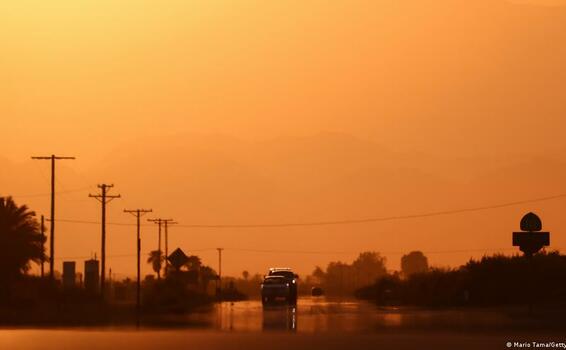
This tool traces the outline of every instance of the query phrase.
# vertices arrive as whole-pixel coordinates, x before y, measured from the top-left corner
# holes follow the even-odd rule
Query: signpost
[[[542,220],[535,214],[530,212],[521,219],[520,226],[521,232],[513,232],[512,242],[513,246],[518,246],[528,260],[529,262],[530,278],[531,282],[534,276],[534,267],[532,259],[533,255],[538,252],[544,247],[550,245],[550,232],[542,232]],[[533,302],[532,292],[534,283],[530,283],[529,298],[529,315],[532,315]]]

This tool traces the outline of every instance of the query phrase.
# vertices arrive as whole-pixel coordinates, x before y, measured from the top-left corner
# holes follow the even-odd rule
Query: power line
[[[469,212],[473,212],[507,207],[536,202],[544,201],[566,197],[566,193],[558,195],[533,199],[518,201],[486,206],[441,211],[418,214],[393,216],[373,218],[327,221],[292,223],[260,224],[246,224],[216,225],[202,225],[198,224],[188,225],[183,225],[183,227],[200,228],[258,228],[281,227],[310,226],[319,226],[340,225],[388,221],[410,219],[447,215]]]
[[[359,254],[361,251],[305,251],[283,250],[255,249],[245,248],[225,248],[225,250],[232,251],[248,252],[257,253],[267,253],[271,254],[275,253],[286,254],[300,254],[333,255],[333,254],[338,255]],[[514,248],[484,248],[482,249],[469,249],[451,250],[429,251],[424,251],[423,253],[431,255],[438,254],[465,253],[481,252],[498,251],[514,251]],[[383,255],[402,255],[408,252],[390,251],[378,252]]]
[[[284,250],[257,249],[249,248],[220,248],[224,251],[243,252],[249,253],[286,254],[338,255],[347,255],[358,254],[364,250],[348,251],[306,251]],[[424,255],[448,254],[461,253],[501,252],[506,252],[515,251],[515,248],[480,248],[478,249],[459,249],[451,250],[423,251]],[[382,255],[400,255],[407,254],[408,250],[404,252],[398,251],[376,251]],[[65,257],[60,257],[56,260],[69,259],[90,259],[92,256],[69,256]],[[115,258],[120,258],[135,257],[137,254],[119,254],[117,255],[109,255],[106,257]],[[217,251],[219,248],[201,248],[197,249],[190,249],[189,252]],[[557,248],[553,250],[561,250],[563,249]]]
[[[102,223],[99,221],[79,220],[65,219],[57,219],[57,222],[67,223],[82,224],[88,224],[99,225]],[[128,223],[124,223],[108,222],[105,224],[115,226],[134,226],[137,224]],[[146,227],[151,226],[149,225],[142,224],[139,226]],[[46,221],[50,221],[48,218]]]
[[[66,259],[70,260],[75,259],[79,260],[82,259],[92,259],[92,256],[67,256],[63,257],[59,257],[55,259],[58,260],[62,260]],[[137,255],[135,254],[121,254],[117,255],[107,255],[107,257],[112,258],[121,258],[134,257]]]
[[[357,224],[401,220],[413,219],[429,217],[441,216],[497,209],[525,204],[554,200],[566,197],[566,194],[555,195],[530,199],[476,207],[463,208],[451,210],[437,211],[415,214],[391,216],[380,217],[360,219],[354,219],[327,221],[299,222],[289,223],[266,223],[234,224],[179,224],[178,227],[189,228],[200,228],[219,229],[232,228],[236,229],[243,228],[272,228],[295,227],[322,226]],[[100,224],[99,222],[93,221],[65,219],[59,219],[58,222],[63,222],[81,224]],[[134,224],[126,223],[108,223],[109,225],[124,226],[130,226]]]
[[[73,259],[90,259],[93,257],[91,256],[65,256],[63,257],[57,257],[56,260]],[[112,258],[118,258],[135,257],[138,255],[136,254],[119,254],[115,255],[107,255],[107,257]],[[190,249],[190,252],[196,252],[213,251],[217,249],[215,248],[200,248],[198,249]]]
[[[270,253],[293,254],[317,254],[326,255],[326,254],[330,255],[335,254],[355,254],[360,252],[350,251],[304,251],[282,250],[261,249],[245,248],[223,248],[230,251],[248,252],[257,253],[267,253],[272,254]]]
[[[52,195],[49,193],[35,193],[37,194],[32,194],[12,195],[8,195],[15,198],[29,198],[44,197]],[[85,187],[68,190],[62,191],[56,191],[55,194],[59,195],[64,194],[75,193],[84,191],[92,188],[94,186],[87,186],[89,187]],[[57,183],[59,183],[58,180]]]

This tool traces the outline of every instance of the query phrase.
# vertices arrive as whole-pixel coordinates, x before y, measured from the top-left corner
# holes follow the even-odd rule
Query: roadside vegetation
[[[430,307],[477,306],[492,306],[522,304],[528,301],[549,303],[555,305],[564,304],[566,299],[566,256],[556,252],[542,252],[529,259],[519,255],[511,256],[496,255],[470,261],[461,267],[450,269],[430,267],[426,256],[421,251],[413,251],[401,257],[401,271],[387,271],[385,257],[374,251],[365,251],[351,262],[333,261],[324,268],[316,267],[310,275],[299,277],[298,295],[309,295],[314,287],[329,297],[355,297],[384,305],[405,305]],[[132,280],[110,281],[104,296],[100,295],[99,289],[87,290],[80,276],[75,284],[63,286],[58,272],[53,279],[29,275],[30,263],[48,262],[44,246],[45,241],[34,213],[24,205],[19,206],[9,197],[0,197],[0,324],[61,324],[76,325],[130,323],[138,316],[135,305],[137,283]],[[220,286],[217,272],[209,266],[204,265],[198,256],[186,254],[178,248],[173,259],[166,260],[160,251],[152,251],[146,259],[157,275],[146,276],[141,285],[141,311],[142,315],[183,314],[219,301],[234,301],[259,297],[263,275],[243,271],[239,277],[224,277]]]
[[[477,260],[471,260],[466,264],[458,268],[452,269],[433,268],[427,271],[404,275],[396,272],[387,274],[370,285],[359,289],[355,293],[358,298],[374,301],[381,305],[449,306],[486,306],[523,304],[531,300],[538,303],[563,303],[566,299],[566,256],[555,251],[536,254],[531,261],[524,257],[517,255],[509,257],[501,255],[487,256]]]

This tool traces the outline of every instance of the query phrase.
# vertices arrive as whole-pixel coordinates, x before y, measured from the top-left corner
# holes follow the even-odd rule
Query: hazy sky
[[[0,127],[2,135],[0,190],[40,212],[48,214],[48,196],[24,197],[48,192],[48,163],[29,161],[29,156],[56,153],[78,156],[75,162],[61,165],[60,190],[79,189],[104,181],[114,183],[125,200],[112,202],[109,216],[117,223],[134,220],[119,213],[124,207],[151,206],[160,216],[171,216],[184,224],[313,221],[400,215],[501,203],[564,193],[566,113],[566,8],[563,1],[436,0],[276,1],[121,1],[21,0],[0,3]],[[226,252],[226,272],[237,275],[241,270],[261,271],[273,264],[294,266],[303,273],[334,259],[351,260],[360,249],[396,253],[415,249],[462,252],[431,254],[432,263],[457,266],[486,248],[510,248],[510,235],[524,211],[537,210],[556,232],[552,240],[554,248],[566,247],[559,230],[564,230],[564,199],[490,211],[436,218],[348,226],[283,229],[224,230],[175,228],[172,244],[188,251],[219,246],[242,249]],[[81,257],[99,251],[98,226],[60,223],[58,249],[62,256]],[[59,218],[97,220],[99,210],[86,189],[61,196]],[[110,227],[109,255],[134,254],[132,227]],[[134,272],[132,256],[110,258],[115,271],[126,274]],[[341,251],[338,255],[244,252],[248,250]],[[215,252],[209,250],[197,253],[216,268]],[[389,268],[398,268],[399,254],[389,254]],[[155,240],[155,228],[146,227],[148,245]]]

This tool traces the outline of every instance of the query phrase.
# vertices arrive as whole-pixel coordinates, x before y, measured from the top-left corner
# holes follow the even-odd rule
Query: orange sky
[[[77,161],[60,163],[59,190],[84,189],[59,196],[58,218],[98,220],[99,207],[84,188],[100,182],[114,183],[125,199],[111,203],[108,214],[113,222],[134,222],[120,211],[125,207],[152,207],[158,216],[173,217],[182,223],[258,223],[333,220],[400,215],[502,203],[566,192],[563,184],[566,172],[564,131],[566,127],[566,8],[563,1],[436,0],[274,1],[121,1],[26,0],[0,3],[0,127],[2,131],[0,190],[39,212],[48,214],[48,196],[24,196],[47,193],[48,162],[30,162],[29,156],[56,153],[78,156]],[[399,253],[418,248],[428,252],[463,251],[429,254],[433,264],[456,266],[485,248],[509,248],[511,234],[524,211],[539,211],[547,228],[553,230],[552,247],[566,248],[563,199],[489,211],[432,218],[346,226],[275,229],[171,229],[171,244],[187,250],[226,246],[224,272],[235,275],[246,269],[259,273],[271,265],[291,265],[303,274],[334,259],[352,260],[360,249],[387,252],[389,269],[399,267]],[[99,229],[96,225],[59,224],[58,256],[85,257],[99,250]],[[109,227],[109,265],[120,275],[134,272],[133,255],[134,228],[114,226]],[[306,254],[246,252],[238,249],[345,252],[338,254]],[[156,243],[156,229],[144,226],[144,254]],[[208,264],[217,265],[214,250],[198,252]]]

